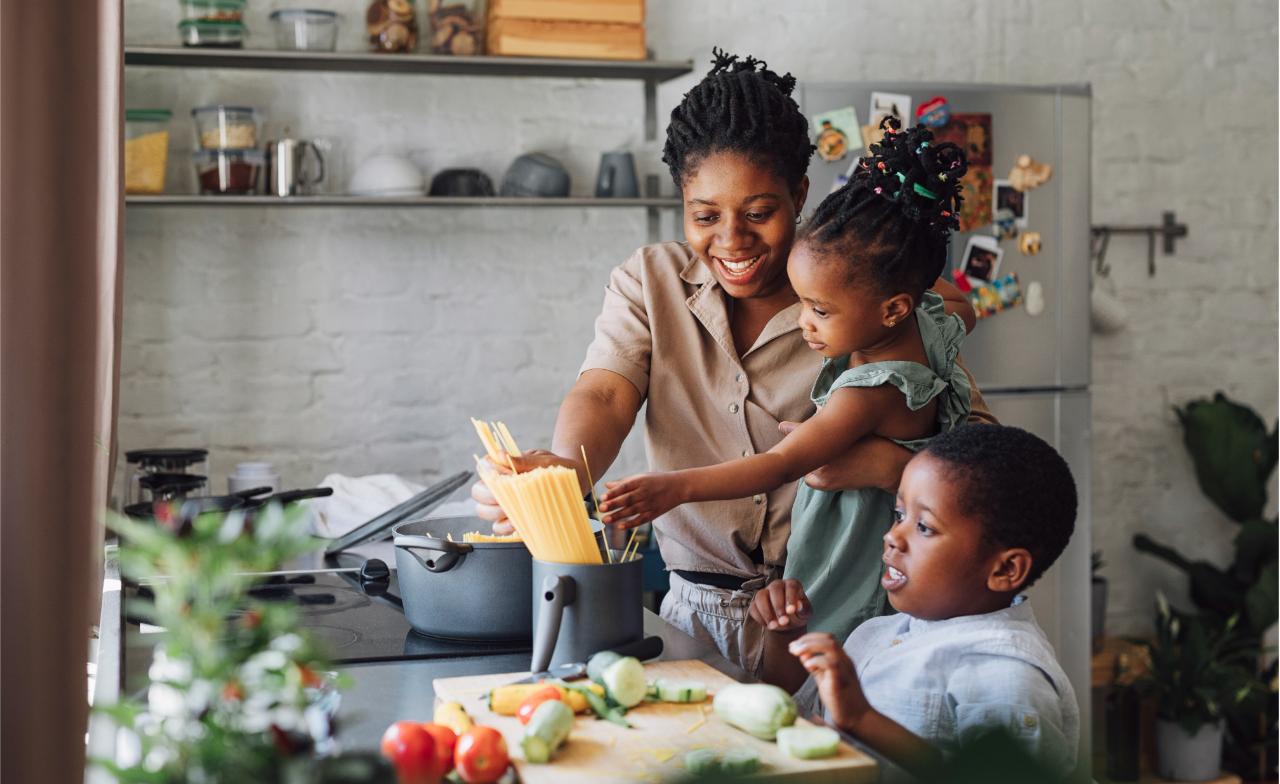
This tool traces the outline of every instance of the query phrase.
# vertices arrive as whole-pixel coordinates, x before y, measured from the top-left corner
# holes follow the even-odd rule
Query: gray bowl
[[[504,197],[535,197],[558,198],[568,197],[570,190],[570,175],[563,165],[550,156],[540,153],[529,153],[516,158],[507,171],[502,183],[500,195]]]

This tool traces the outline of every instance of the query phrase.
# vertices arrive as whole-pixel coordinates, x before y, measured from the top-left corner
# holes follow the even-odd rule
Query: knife
[[[574,662],[555,666],[544,672],[536,673],[505,685],[535,684],[548,679],[573,680],[586,676],[586,663]],[[643,661],[657,657],[663,652],[664,646],[663,639],[659,636],[649,636],[640,641],[612,649],[616,653],[622,656],[631,656]]]

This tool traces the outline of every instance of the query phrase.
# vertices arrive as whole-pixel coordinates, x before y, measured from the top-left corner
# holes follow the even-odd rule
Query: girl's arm
[[[599,499],[603,523],[613,524],[626,520],[622,527],[630,528],[652,520],[676,506],[690,502],[735,499],[768,492],[800,478],[842,454],[861,438],[878,427],[886,411],[902,404],[902,392],[890,385],[866,388],[842,388],[835,391],[820,411],[785,437],[777,446],[765,453],[737,459],[715,466],[664,473],[639,474],[606,484],[608,491]]]
[[[931,290],[943,297],[945,314],[949,315],[958,314],[964,322],[967,334],[973,331],[977,321],[976,312],[966,297],[952,284],[940,276]]]

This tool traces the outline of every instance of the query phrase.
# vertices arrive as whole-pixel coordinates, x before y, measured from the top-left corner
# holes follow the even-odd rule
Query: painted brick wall
[[[1277,15],[1275,3],[1204,0],[955,0],[951,2],[705,0],[699,3],[649,0],[649,40],[658,57],[706,59],[713,44],[760,56],[804,81],[906,79],[1020,83],[1091,82],[1094,90],[1094,222],[1145,223],[1174,208],[1191,236],[1147,279],[1144,240],[1114,240],[1110,255],[1119,294],[1131,317],[1127,330],[1094,340],[1094,542],[1108,554],[1112,629],[1133,632],[1147,627],[1154,586],[1182,598],[1181,579],[1127,545],[1140,530],[1217,561],[1228,558],[1232,526],[1198,493],[1170,406],[1223,389],[1273,421],[1277,412]],[[608,271],[644,241],[644,213],[600,210],[455,211],[213,210],[130,210],[126,238],[126,299],[120,433],[123,447],[194,444],[211,447],[215,478],[246,458],[276,462],[289,486],[308,485],[330,472],[393,471],[422,482],[467,465],[476,447],[465,417],[503,418],[526,444],[545,441],[583,353]],[[560,157],[572,171],[575,194],[588,194],[601,150],[635,149],[642,174],[662,172],[658,144],[643,142],[641,87],[625,82],[132,70],[125,77],[129,107],[170,106],[176,113],[170,188],[190,189],[188,109],[211,102],[245,103],[270,110],[268,133],[341,139],[338,180],[374,151],[411,153],[432,173],[448,165],[477,165],[497,179],[516,153],[539,149]],[[173,44],[178,8],[169,0],[125,0],[127,42]],[[339,47],[360,48],[361,1],[313,0],[347,15]],[[248,21],[262,47],[270,41],[266,15],[282,2],[255,2]],[[691,75],[659,89],[663,117],[698,77]],[[638,440],[631,439],[619,470],[643,466]]]

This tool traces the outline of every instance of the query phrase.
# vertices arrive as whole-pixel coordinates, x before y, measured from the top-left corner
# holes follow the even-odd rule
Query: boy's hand
[[[749,610],[751,617],[771,631],[793,631],[804,628],[813,612],[812,605],[799,582],[794,579],[774,580],[756,593]]]
[[[832,720],[840,727],[856,735],[863,718],[874,712],[867,701],[861,688],[854,664],[832,635],[825,633],[811,633],[793,641],[789,647],[790,652],[799,658],[804,667],[815,679],[824,705],[830,712]]]
[[[643,473],[606,483],[608,491],[599,498],[603,524],[617,525],[620,529],[629,529],[651,521],[684,502],[684,480],[675,472],[660,473]]]

